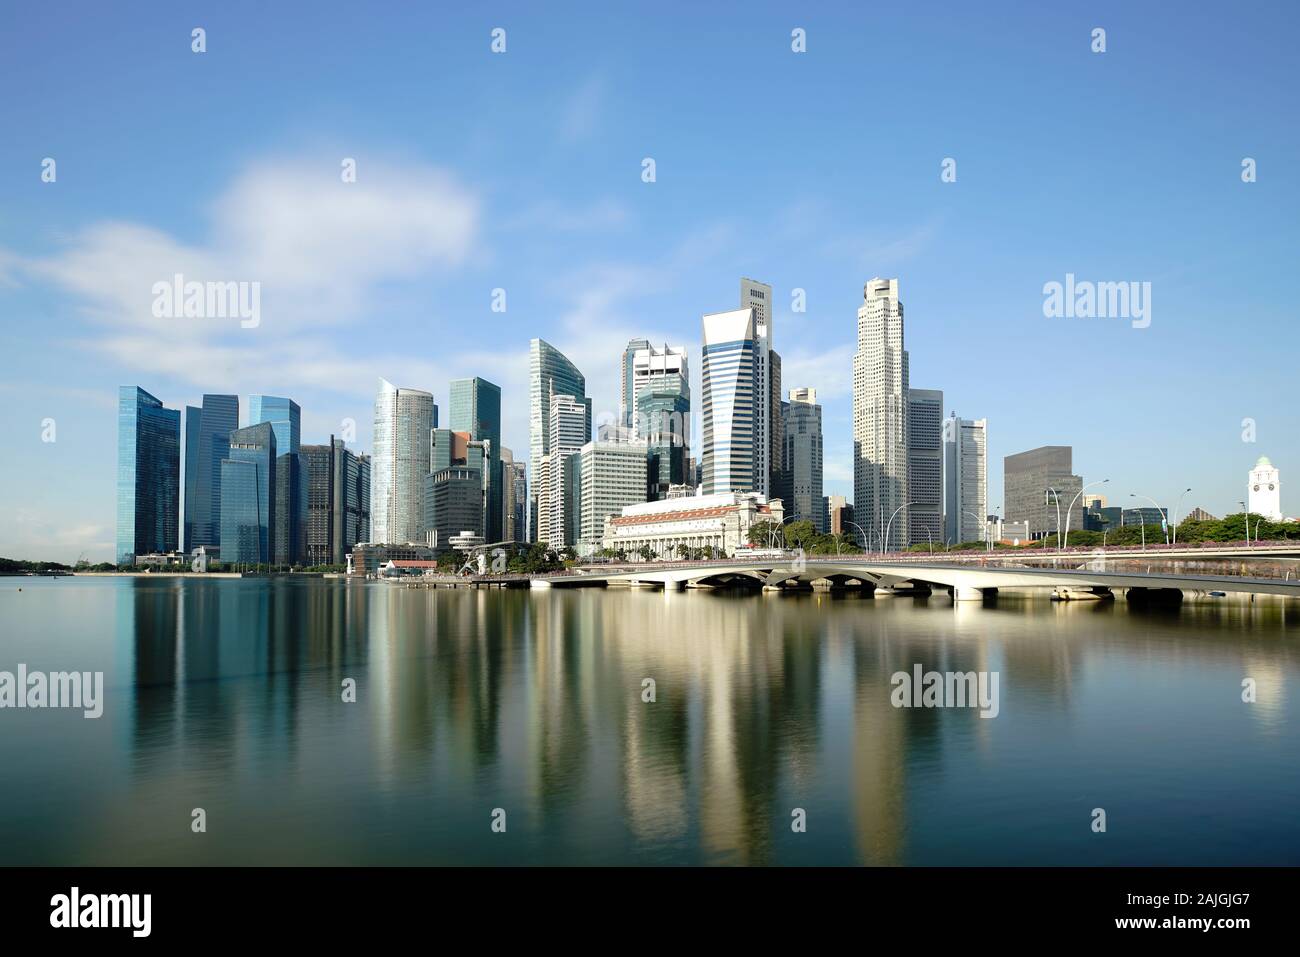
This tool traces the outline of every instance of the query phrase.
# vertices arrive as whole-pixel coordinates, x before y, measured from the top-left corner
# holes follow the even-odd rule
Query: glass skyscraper
[[[342,441],[331,437],[328,445],[301,445],[300,456],[303,470],[307,475],[308,483],[305,563],[310,565],[343,564],[354,545],[365,540],[369,524],[369,458],[353,454]]]
[[[482,533],[488,542],[498,542],[505,539],[502,492],[504,480],[501,452],[501,388],[485,379],[476,378],[453,380],[450,385],[450,430],[467,432],[473,440],[487,442],[489,459],[484,519],[482,523]]]
[[[756,336],[753,309],[748,308],[703,316],[702,403],[703,494],[762,491],[765,484],[756,473],[756,445],[766,443],[766,436],[759,431],[758,405],[766,401],[765,377],[759,375],[760,351]]]
[[[139,387],[122,385],[119,390],[118,415],[118,442],[116,559],[119,564],[131,564],[138,555],[177,550],[180,497],[180,410],[164,408],[160,400]]]
[[[421,542],[423,537],[425,477],[430,473],[431,430],[437,426],[437,408],[430,393],[418,390],[401,389],[381,378],[375,402],[370,513],[372,543],[403,544]]]
[[[271,423],[260,423],[231,432],[229,457],[222,463],[221,498],[221,557],[223,564],[266,564],[272,562],[272,530],[277,498],[277,451],[275,435]]]
[[[569,395],[585,407],[585,425],[581,445],[591,438],[591,399],[586,396],[585,377],[568,358],[552,345],[539,338],[533,338],[530,343],[530,463],[532,476],[530,482],[529,541],[538,541],[538,502],[541,483],[542,459],[550,450],[551,395]]]
[[[249,424],[253,425],[265,422],[271,425],[275,434],[277,453],[280,460],[277,465],[277,507],[273,518],[272,561],[278,564],[296,564],[305,560],[308,487],[308,476],[300,457],[300,406],[289,398],[252,394],[249,398]]]
[[[204,394],[201,407],[185,407],[185,453],[184,548],[187,553],[197,546],[220,546],[220,497],[221,463],[228,455],[230,433],[239,427],[239,404],[237,395]]]

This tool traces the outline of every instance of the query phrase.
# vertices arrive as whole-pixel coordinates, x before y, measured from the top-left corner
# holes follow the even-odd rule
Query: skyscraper
[[[277,453],[280,458],[276,470],[277,479],[276,512],[272,519],[272,563],[288,565],[299,563],[305,558],[308,490],[308,473],[302,466],[300,454],[301,412],[297,403],[288,398],[262,395],[249,395],[249,424],[269,423],[275,433]]]
[[[607,516],[620,515],[624,507],[645,502],[647,479],[647,447],[643,440],[629,442],[587,442],[578,454],[580,517],[580,554],[589,554],[601,548]]]
[[[909,356],[905,349],[903,307],[898,297],[898,279],[873,278],[864,287],[864,304],[858,309],[856,350],[853,362],[854,510],[857,521],[867,529],[877,547],[888,531],[887,549],[904,548],[908,543],[909,522],[906,507],[908,492],[907,418],[909,382]]]
[[[952,544],[979,540],[984,533],[985,521],[989,513],[987,474],[987,432],[985,419],[971,420],[959,419],[955,414],[944,422],[944,540]]]
[[[237,395],[204,394],[201,407],[187,406],[185,412],[185,457],[184,548],[187,553],[200,546],[220,546],[220,497],[221,463],[228,455],[230,433],[239,427],[239,404]]]
[[[943,394],[942,390],[910,389],[908,395],[908,491],[909,540],[911,544],[942,545],[944,540],[943,523]]]
[[[784,447],[781,421],[782,389],[781,358],[774,348],[772,286],[744,277],[740,282],[740,307],[753,310],[755,348],[754,431],[754,491],[773,497],[783,484],[780,474]]]
[[[686,463],[690,444],[689,426],[690,410],[689,362],[686,348],[665,346],[662,350],[648,345],[633,354],[631,367],[632,411],[631,435],[647,443],[649,460],[647,497],[651,500],[666,497],[669,486],[688,482]]]
[[[546,542],[553,548],[576,545],[579,534],[579,475],[576,456],[590,438],[590,401],[582,402],[570,395],[552,394],[549,404],[548,452],[542,457],[536,491],[538,522],[537,541]]]
[[[765,483],[759,479],[757,446],[766,446],[766,435],[759,430],[759,407],[764,406],[766,393],[760,383],[759,369],[762,359],[755,329],[754,309],[747,308],[703,316],[702,397],[702,422],[703,494],[762,491]]]
[[[221,557],[223,564],[267,564],[273,560],[273,523],[278,492],[276,438],[271,424],[264,422],[236,430],[230,434],[230,455],[222,462],[221,501]]]
[[[369,457],[356,455],[346,448],[344,442],[331,436],[329,445],[301,445],[300,458],[308,483],[305,560],[310,565],[343,564],[353,545],[366,540],[369,521]]]
[[[501,388],[485,379],[476,378],[453,380],[450,386],[450,425],[451,430],[467,432],[473,440],[489,442],[489,473],[486,477],[487,495],[482,533],[488,542],[503,541],[503,491],[504,477],[501,454]]]
[[[539,524],[538,505],[542,459],[549,451],[551,395],[555,394],[572,396],[586,409],[583,444],[591,438],[591,400],[586,397],[585,377],[557,348],[536,337],[530,341],[530,450],[531,486],[530,490],[529,541],[538,541]]]
[[[1083,529],[1083,508],[1077,504],[1071,511],[1070,505],[1081,491],[1083,483],[1081,476],[1072,473],[1072,448],[1068,446],[1047,446],[1004,457],[1004,521],[1028,521],[1030,539],[1039,539],[1058,531],[1058,514],[1060,518],[1059,525],[1072,531]]]
[[[796,388],[789,391],[789,402],[782,403],[784,447],[782,470],[784,486],[781,490],[785,516],[812,522],[818,532],[826,533],[826,517],[823,499],[823,453],[822,408],[817,403],[817,394],[814,388]]]
[[[526,462],[515,462],[512,450],[503,447],[501,451],[502,477],[502,540],[514,542],[525,540],[527,531],[526,519],[527,513],[527,477]]]
[[[436,423],[436,406],[430,393],[418,390],[400,389],[381,378],[376,398],[371,475],[371,542],[393,544],[417,543],[423,541],[423,501],[425,477],[430,471],[430,434]]]
[[[639,351],[651,349],[648,339],[631,339],[622,353],[620,368],[620,390],[619,423],[626,429],[632,429],[634,425],[634,406],[635,398],[634,375],[635,356]]]
[[[180,410],[164,408],[160,400],[139,387],[123,386],[119,388],[116,532],[116,562],[130,565],[138,555],[175,551],[178,546],[180,491]]]

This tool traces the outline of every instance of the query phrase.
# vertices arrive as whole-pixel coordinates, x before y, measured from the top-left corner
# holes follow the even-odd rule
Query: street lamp
[[[845,519],[841,519],[842,522],[855,528],[863,535],[863,549],[869,553],[870,549],[870,539],[863,527],[855,522]]]
[[[914,500],[913,502],[906,502],[899,506],[890,517],[885,529],[885,536],[882,540],[882,553],[886,552],[889,548],[889,533],[891,529],[893,520],[899,512],[913,504],[917,504]]]
[[[1161,510],[1156,501],[1145,495],[1140,496],[1130,492],[1130,497],[1138,497],[1143,498],[1150,502],[1157,512],[1159,514],[1161,514]],[[1165,533],[1166,545],[1169,545],[1169,540],[1167,528],[1167,516],[1161,516],[1165,517],[1166,531]],[[1144,541],[1144,536],[1145,522],[1143,518],[1142,522],[1143,534],[1143,543]]]
[[[1108,483],[1110,479],[1106,479],[1082,487],[1079,492],[1071,502],[1066,514],[1066,525],[1064,533],[1064,541],[1068,546],[1068,536],[1071,513],[1073,506],[1088,488]],[[1062,543],[1058,542],[1058,545]]]
[[[987,516],[982,521],[977,514],[967,509],[963,509],[962,512],[966,515],[968,515],[975,519],[977,523],[983,522],[985,526],[985,532],[984,534],[987,541],[988,536],[987,529]]]
[[[1172,541],[1176,546],[1177,522],[1177,516],[1180,510],[1182,501],[1186,494],[1193,490],[1189,487],[1180,494],[1178,501],[1175,507],[1172,523],[1172,532],[1173,536]]]
[[[1057,491],[1054,487],[1048,487],[1045,491],[1045,506],[1047,503],[1047,496],[1049,492],[1055,500],[1057,515],[1057,549],[1059,554],[1061,547],[1061,519],[1059,503],[1059,495]]]
[[[1248,548],[1250,545],[1249,511],[1246,502],[1239,500],[1239,504],[1242,506],[1246,529],[1246,540]]]

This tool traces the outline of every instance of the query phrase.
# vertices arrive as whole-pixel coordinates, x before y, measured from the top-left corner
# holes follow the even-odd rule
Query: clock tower
[[[1280,503],[1280,472],[1266,456],[1261,456],[1248,475],[1248,506],[1251,513],[1263,516],[1272,521],[1279,521],[1283,518]]]

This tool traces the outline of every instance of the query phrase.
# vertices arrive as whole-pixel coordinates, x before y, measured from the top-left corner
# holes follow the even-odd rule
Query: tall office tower
[[[352,544],[372,542],[371,495],[372,460],[370,455],[362,454],[356,456],[357,465],[356,506],[348,509],[345,528],[345,537],[350,544],[345,547],[350,548]]]
[[[116,560],[118,564],[132,564],[137,556],[153,553],[172,552],[177,549],[180,499],[180,409],[165,409],[160,400],[139,387],[123,386],[119,388],[118,415],[118,452],[116,510]]]
[[[759,344],[756,338],[753,308],[703,315],[702,402],[703,494],[762,491],[756,468],[756,445],[766,446],[766,438],[756,430],[759,416],[756,406],[762,406],[765,392],[759,388]]]
[[[528,517],[528,484],[527,463],[521,461],[513,463],[507,467],[513,471],[512,490],[512,498],[508,501],[512,502],[512,532],[509,538],[513,541],[522,542],[526,540],[528,529],[527,525]]]
[[[579,554],[589,555],[602,547],[607,517],[621,514],[624,507],[645,502],[647,483],[647,445],[643,440],[630,442],[587,442],[578,454],[580,531]]]
[[[515,463],[512,450],[502,446],[500,457],[502,478],[501,487],[502,510],[501,515],[501,541],[517,541],[517,533],[520,527],[516,521],[515,510],[517,473],[514,468]]]
[[[987,470],[987,428],[985,419],[965,420],[953,415],[944,423],[944,541],[954,544],[979,540],[985,534],[985,521],[989,513]],[[1007,515],[1008,519],[1021,517]]]
[[[649,425],[639,407],[638,398],[641,393],[649,389],[660,391],[673,391],[684,398],[689,409],[690,394],[688,354],[684,347],[671,347],[665,344],[662,350],[648,345],[636,350],[631,359],[629,387],[630,420],[629,424],[633,437],[644,438]]]
[[[540,518],[538,514],[542,458],[549,452],[551,395],[556,394],[574,397],[586,407],[585,436],[579,446],[591,438],[591,400],[586,397],[585,377],[558,349],[541,339],[535,338],[530,341],[530,454],[531,480],[529,518],[529,541],[538,541]]]
[[[222,463],[221,519],[222,523],[221,557],[223,564],[266,564],[273,561],[273,526],[278,490],[276,437],[271,423],[258,423],[230,433],[230,454]]]
[[[1259,515],[1275,522],[1280,522],[1283,516],[1280,504],[1280,471],[1273,466],[1268,456],[1261,456],[1248,475],[1248,508],[1250,514]]]
[[[1075,499],[1082,489],[1082,478],[1072,473],[1072,448],[1068,446],[1047,446],[1004,457],[1004,520],[1014,522],[1027,521],[1030,539],[1039,539],[1058,531],[1058,513],[1061,526],[1072,531],[1083,529],[1083,510]],[[1065,520],[1068,512],[1070,516],[1068,525]]]
[[[752,490],[772,497],[781,486],[780,472],[784,445],[781,434],[781,361],[773,346],[773,310],[772,289],[770,285],[743,277],[740,282],[740,306],[753,311],[755,351],[754,418],[754,474]]]
[[[201,407],[185,407],[185,504],[183,546],[186,552],[200,546],[220,546],[220,486],[221,462],[227,457],[229,433],[239,428],[239,404],[237,395],[204,394]]]
[[[351,453],[342,441],[331,436],[329,444],[300,446],[301,466],[308,480],[306,535],[304,559],[310,565],[343,564],[352,546],[363,540],[363,512],[368,525],[369,483],[362,481],[363,465],[368,473],[368,458]]]
[[[431,434],[430,471],[425,477],[424,513],[423,526],[426,544],[440,551],[448,550],[450,537],[466,530],[485,537],[489,521],[488,503],[495,498],[499,500],[500,492],[493,489],[493,478],[501,473],[491,441],[472,439],[470,432],[448,429],[434,429]],[[471,523],[467,518],[475,502],[476,516]]]
[[[484,379],[476,377],[469,379],[452,380],[450,387],[450,429],[467,432],[473,440],[491,443],[489,457],[491,461],[485,480],[487,491],[486,512],[482,532],[487,542],[503,541],[503,492],[504,474],[501,456],[501,387]]]
[[[782,462],[783,487],[781,491],[785,516],[812,523],[819,533],[826,533],[826,518],[823,500],[823,453],[822,408],[817,403],[817,394],[814,388],[794,388],[789,393],[790,402],[782,402],[784,447]]]
[[[430,434],[436,424],[436,406],[430,393],[411,389],[399,389],[381,378],[376,398],[373,442],[371,496],[371,539],[373,543],[390,544],[418,543],[423,540],[423,498],[425,477],[430,471]]]
[[[857,522],[866,529],[877,548],[889,532],[885,549],[900,549],[908,545],[907,422],[909,379],[909,358],[904,346],[904,313],[898,297],[898,279],[873,278],[864,286],[864,303],[858,310],[856,350],[853,363],[854,510]]]
[[[277,452],[281,459],[277,464],[277,509],[273,519],[272,561],[277,564],[295,564],[305,559],[308,486],[308,476],[300,461],[300,407],[291,399],[275,396],[249,395],[249,424],[270,423],[275,431]]]
[[[941,550],[944,538],[943,451],[943,394],[942,390],[910,389],[908,393],[908,439],[909,539],[911,544],[938,544]]]
[[[650,342],[645,339],[631,339],[622,353],[620,368],[620,388],[619,423],[626,429],[632,429],[634,425],[634,404],[635,400],[634,377],[634,365],[636,353],[650,349]]]
[[[590,439],[590,403],[569,395],[552,394],[549,403],[549,424],[546,454],[542,457],[536,494],[538,522],[537,541],[546,542],[553,548],[575,545],[578,537],[578,473],[576,455]]]

